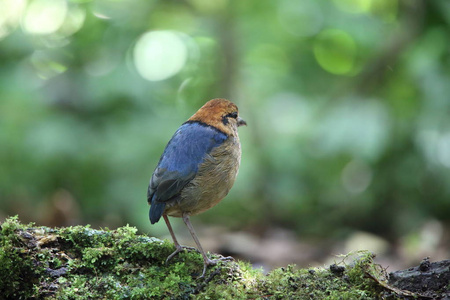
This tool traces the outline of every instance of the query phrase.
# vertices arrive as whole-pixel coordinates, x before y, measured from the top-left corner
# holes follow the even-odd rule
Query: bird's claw
[[[218,262],[225,261],[229,261],[234,260],[234,258],[230,256],[226,257],[222,257],[215,259],[211,259],[207,258],[204,262],[204,266],[202,274],[199,278],[204,278],[206,271],[207,267],[209,266],[213,266],[217,264]]]
[[[195,251],[199,252],[198,249],[197,249],[194,247],[184,246],[178,245],[177,244],[176,249],[173,253],[168,256],[165,262],[166,264],[175,256],[179,253],[183,251],[184,250],[191,251]]]

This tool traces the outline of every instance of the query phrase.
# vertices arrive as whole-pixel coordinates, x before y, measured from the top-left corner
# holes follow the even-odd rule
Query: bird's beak
[[[240,127],[238,126],[243,126],[243,125],[247,126],[247,125],[246,121],[239,117],[237,119],[237,126]]]

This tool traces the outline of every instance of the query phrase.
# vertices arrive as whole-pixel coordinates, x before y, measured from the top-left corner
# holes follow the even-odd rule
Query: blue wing
[[[151,178],[148,190],[147,199],[151,205],[149,215],[152,224],[158,222],[164,211],[167,202],[172,199],[178,196],[185,185],[189,183],[197,174],[199,166],[206,156],[214,148],[220,145],[227,139],[227,135],[212,127],[199,122],[186,122],[177,130],[167,145]]]

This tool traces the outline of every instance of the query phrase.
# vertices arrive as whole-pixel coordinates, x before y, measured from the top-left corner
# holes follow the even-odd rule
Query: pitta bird
[[[247,123],[239,117],[238,108],[234,103],[225,99],[214,99],[209,101],[198,110],[195,114],[179,127],[168,143],[150,180],[147,196],[150,207],[149,216],[151,224],[158,222],[162,216],[172,237],[176,250],[167,258],[166,263],[185,248],[178,243],[168,217],[181,217],[186,225],[204,259],[203,277],[209,265],[214,265],[219,261],[208,258],[199,241],[190,220],[190,216],[199,214],[215,206],[227,195],[234,183],[239,169],[241,157],[241,147],[237,129]],[[221,258],[221,260],[231,258]]]

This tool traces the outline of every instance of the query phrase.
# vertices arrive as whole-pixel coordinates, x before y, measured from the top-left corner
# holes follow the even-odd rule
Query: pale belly
[[[237,175],[239,167],[241,155],[240,145],[238,138],[224,142],[227,143],[213,150],[208,158],[200,165],[198,174],[182,191],[179,197],[167,205],[164,213],[170,216],[177,217],[182,217],[183,213],[187,213],[190,215],[195,215],[203,212],[218,204],[228,193],[233,185]]]

